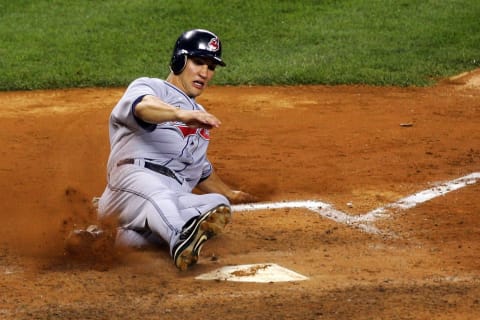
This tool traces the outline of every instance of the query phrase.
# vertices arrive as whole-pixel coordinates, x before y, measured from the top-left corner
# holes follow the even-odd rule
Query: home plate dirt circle
[[[441,319],[480,319],[480,202],[478,198],[480,191],[480,69],[426,88],[352,86],[212,87],[197,101],[223,122],[221,128],[212,130],[209,157],[221,177],[235,188],[253,193],[260,198],[257,207],[234,207],[232,221],[222,234],[208,241],[203,248],[198,264],[185,272],[178,272],[167,249],[118,252],[105,245],[93,259],[76,260],[65,254],[64,239],[71,231],[97,222],[91,199],[103,192],[106,184],[106,163],[109,154],[108,121],[111,110],[126,88],[94,88],[15,92],[0,92],[0,219],[0,319],[5,320],[32,319],[230,319]],[[286,272],[288,280],[306,276],[306,280],[280,281]]]

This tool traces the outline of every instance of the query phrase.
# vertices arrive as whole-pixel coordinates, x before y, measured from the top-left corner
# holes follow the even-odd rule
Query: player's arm
[[[232,204],[241,203],[249,203],[259,201],[256,197],[248,193],[241,191],[232,189],[213,171],[209,177],[197,185],[197,188],[201,191],[205,193],[218,193],[223,195],[227,197]]]
[[[157,97],[150,95],[146,95],[135,105],[134,112],[136,117],[147,123],[151,123],[156,124],[171,121],[177,121],[182,122],[192,127],[199,128],[205,128],[209,129],[219,127],[221,123],[214,115],[200,110],[185,110],[178,108],[166,103]]]

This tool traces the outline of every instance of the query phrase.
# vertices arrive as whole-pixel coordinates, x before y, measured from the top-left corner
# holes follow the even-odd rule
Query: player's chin
[[[202,94],[204,90],[205,89],[191,88],[188,93],[188,96],[192,98],[194,98]]]

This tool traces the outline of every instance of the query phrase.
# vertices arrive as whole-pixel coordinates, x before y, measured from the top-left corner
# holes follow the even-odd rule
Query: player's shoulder
[[[151,94],[156,96],[161,97],[165,96],[169,90],[168,86],[165,85],[165,81],[161,79],[157,78],[145,77],[140,77],[133,80],[129,85],[127,91],[135,95],[140,95]]]
[[[135,79],[131,82],[130,86],[135,85],[148,85],[153,86],[164,86],[164,81],[163,79],[148,77],[140,77]]]

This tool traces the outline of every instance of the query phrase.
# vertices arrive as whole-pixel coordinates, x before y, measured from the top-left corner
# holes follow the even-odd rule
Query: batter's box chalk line
[[[311,200],[301,201],[292,201],[265,203],[257,203],[236,205],[232,206],[232,211],[236,212],[288,208],[304,208],[314,212],[328,219],[344,224],[356,227],[368,233],[379,234],[384,233],[373,224],[376,220],[389,217],[395,211],[407,210],[437,197],[445,195],[448,193],[476,183],[480,180],[480,172],[475,172],[470,174],[450,181],[434,183],[432,187],[401,199],[395,202],[382,207],[377,208],[364,214],[356,215],[350,215],[336,209],[331,205],[324,202]]]

